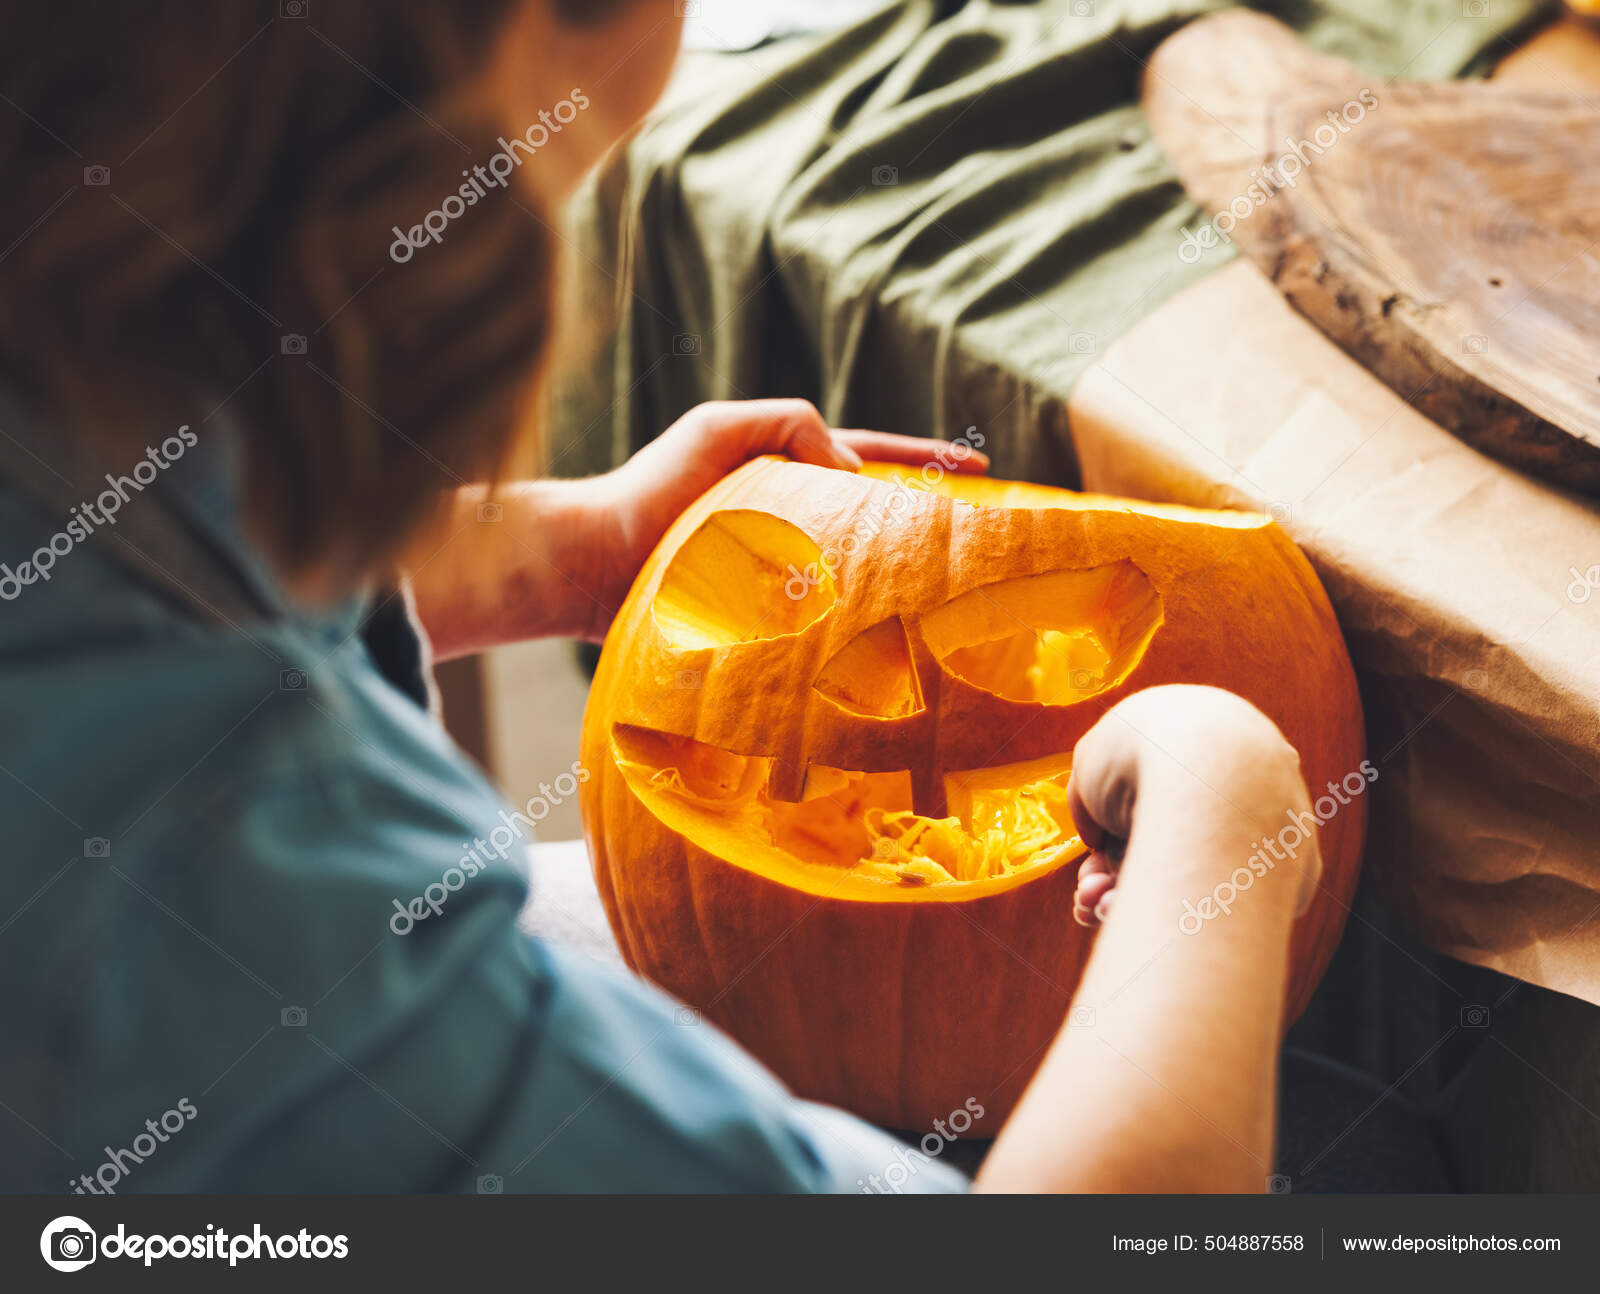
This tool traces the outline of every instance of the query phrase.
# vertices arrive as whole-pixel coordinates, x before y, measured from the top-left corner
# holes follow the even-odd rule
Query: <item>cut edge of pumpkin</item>
[[[939,663],[958,678],[990,694],[1018,702],[1061,706],[1075,704],[1121,684],[1139,664],[1165,619],[1164,601],[1146,574],[1132,561],[1124,559],[1108,564],[1015,577],[971,589],[921,617],[920,630]]]
[[[791,523],[768,513],[747,509],[725,509],[711,513],[681,545],[664,572],[650,607],[662,639],[681,651],[720,647],[796,635],[830,611],[835,598],[835,579],[816,541]]]
[[[768,794],[771,757],[739,755],[686,737],[621,723],[613,725],[610,754],[631,793],[664,826],[720,861],[819,897],[878,902],[966,901],[1002,892],[1082,859],[1087,850],[1072,823],[1065,792],[1071,768],[1070,754],[947,774],[945,779],[952,815],[939,820],[913,812],[909,771],[865,772],[810,766],[801,800],[791,804]]]
[[[913,490],[940,495],[977,507],[1129,512],[1172,521],[1247,530],[1272,526],[1273,518],[1262,512],[1245,509],[1215,509],[1163,503],[1073,491],[1063,487],[995,479],[983,475],[945,471],[929,473],[896,464],[869,462],[860,469],[860,475]]]

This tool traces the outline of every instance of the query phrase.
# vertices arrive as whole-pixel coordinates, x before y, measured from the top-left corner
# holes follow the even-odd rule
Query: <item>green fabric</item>
[[[785,395],[810,396],[835,424],[953,437],[976,425],[1002,474],[1071,483],[1077,480],[1064,400],[1094,355],[1166,298],[1227,262],[1227,248],[1186,266],[1175,251],[1200,214],[1153,141],[1137,100],[1141,69],[1160,41],[1189,19],[1226,6],[1216,0],[1035,0],[1031,3],[903,1],[828,39],[785,42],[754,54],[689,56],[662,111],[581,197],[573,214],[576,287],[593,346],[554,386],[551,469],[566,476],[610,468],[700,400]],[[1493,0],[1486,16],[1470,16],[1461,0],[1285,0],[1264,5],[1318,47],[1382,75],[1429,80],[1486,71],[1552,6],[1540,0]]]

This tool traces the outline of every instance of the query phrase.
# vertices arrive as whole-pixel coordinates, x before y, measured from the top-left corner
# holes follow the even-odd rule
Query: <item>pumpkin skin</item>
[[[1263,515],[1160,506],[1039,486],[870,465],[859,476],[766,457],[747,464],[710,490],[673,525],[642,570],[610,630],[592,686],[582,736],[584,829],[601,898],[627,964],[726,1029],[802,1096],[837,1104],[885,1126],[925,1130],[975,1097],[986,1113],[965,1135],[994,1135],[1062,1023],[1094,938],[1071,918],[1081,844],[1070,830],[1018,867],[928,882],[938,869],[878,859],[881,837],[857,866],[844,860],[869,833],[862,802],[977,823],[979,807],[1011,796],[1039,776],[1064,786],[1074,744],[1117,700],[1150,686],[1184,681],[1226,687],[1258,705],[1297,748],[1311,793],[1362,767],[1365,739],[1354,675],[1331,607],[1309,563],[1282,530]],[[1325,870],[1318,896],[1293,929],[1286,1021],[1302,1012],[1335,949],[1356,881],[1365,828],[1365,796],[1355,796],[1318,830]],[[1175,932],[1185,896],[1173,894]]]

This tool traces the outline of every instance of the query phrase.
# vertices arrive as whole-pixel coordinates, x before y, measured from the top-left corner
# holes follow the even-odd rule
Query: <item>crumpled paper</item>
[[[1409,407],[1293,310],[1254,266],[1238,261],[1176,297],[1135,325],[1081,380],[1069,407],[1086,489],[1207,506],[1243,506],[1267,511],[1289,530],[1314,563],[1339,615],[1361,683],[1374,766],[1367,862],[1383,894],[1426,944],[1444,953],[1600,1004],[1600,505],[1540,484],[1476,452]]]

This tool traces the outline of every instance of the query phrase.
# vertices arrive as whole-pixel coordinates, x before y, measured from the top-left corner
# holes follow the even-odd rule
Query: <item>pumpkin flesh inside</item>
[[[930,897],[929,889],[960,891],[961,898],[1008,887],[1033,873],[1067,863],[1085,853],[1067,807],[1070,754],[945,775],[950,815],[928,818],[913,811],[911,778],[907,771],[865,772],[811,765],[800,802],[789,803],[769,793],[770,757],[740,755],[685,737],[618,723],[613,732],[613,755],[631,790],[660,822],[715,856],[806,889],[859,898]]]

